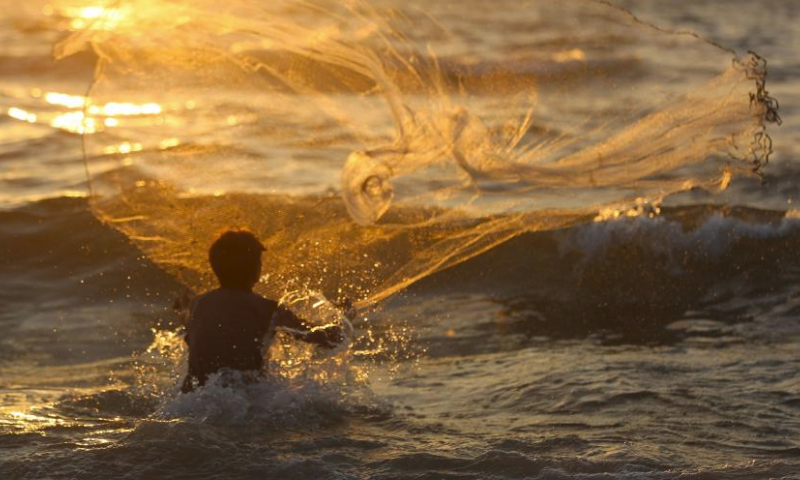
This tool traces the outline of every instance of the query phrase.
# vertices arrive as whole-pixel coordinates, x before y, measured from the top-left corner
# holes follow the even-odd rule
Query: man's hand
[[[175,299],[172,307],[176,314],[181,325],[187,326],[190,318],[191,310],[191,303],[194,297],[193,292],[187,288],[183,288],[180,294]]]
[[[341,298],[336,302],[331,302],[333,306],[340,310],[347,319],[352,321],[356,317],[357,313],[356,309],[351,300],[345,297],[346,298]]]

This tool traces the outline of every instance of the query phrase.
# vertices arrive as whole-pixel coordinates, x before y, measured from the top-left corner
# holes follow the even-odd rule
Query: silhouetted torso
[[[186,340],[189,347],[189,375],[196,378],[202,386],[209,375],[223,368],[242,370],[260,370],[263,362],[261,350],[262,341],[269,328],[271,318],[278,308],[278,304],[251,292],[226,288],[219,288],[197,297],[192,304]]]

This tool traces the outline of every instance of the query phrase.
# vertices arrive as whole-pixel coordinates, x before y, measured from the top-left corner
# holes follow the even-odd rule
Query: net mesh
[[[82,127],[94,210],[98,217],[126,234],[150,259],[198,291],[215,284],[206,259],[209,245],[220,231],[230,227],[249,228],[266,244],[265,273],[256,289],[273,298],[302,287],[357,299],[360,306],[374,303],[434,272],[462,262],[524,232],[556,229],[622,214],[646,214],[668,194],[693,188],[724,189],[735,175],[757,173],[771,151],[764,123],[778,120],[775,103],[764,89],[765,61],[753,53],[741,57],[696,35],[660,30],[609,4],[587,1],[477,2],[373,2],[367,4],[316,1],[175,1],[133,0],[110,3],[85,27],[56,48],[61,57],[90,47],[99,57],[95,79],[83,108]]]

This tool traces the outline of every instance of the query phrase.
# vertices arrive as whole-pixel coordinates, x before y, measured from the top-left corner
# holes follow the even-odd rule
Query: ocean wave
[[[502,265],[503,270],[514,261],[520,268],[511,270],[523,276],[536,272],[534,266],[546,259],[558,259],[561,271],[579,270],[594,262],[605,262],[612,258],[628,256],[631,261],[653,266],[660,264],[678,274],[683,267],[689,269],[701,262],[721,263],[765,261],[770,255],[791,255],[791,249],[782,249],[780,245],[788,245],[800,235],[800,214],[795,210],[780,211],[722,205],[688,205],[677,207],[660,207],[658,215],[651,217],[646,214],[599,220],[551,232],[532,232],[511,240],[453,270],[490,270],[490,264]],[[43,200],[10,210],[0,211],[0,238],[22,267],[69,262],[63,268],[81,267],[89,271],[106,266],[119,260],[128,251],[135,250],[125,239],[94,218],[85,199],[68,197]],[[299,214],[310,215],[319,198],[310,196],[307,200],[289,197],[283,205],[275,198],[275,208],[280,210],[308,206],[309,210]],[[731,258],[732,251],[750,250],[751,254]],[[86,258],[74,257],[72,252],[87,249]],[[443,273],[439,275],[450,280],[461,273]],[[474,275],[463,275],[467,286]],[[665,260],[648,262],[648,258]],[[503,287],[492,282],[494,288]],[[518,279],[507,279],[512,284]],[[254,201],[261,196],[252,195]]]
[[[507,319],[506,332],[533,335],[572,336],[605,330],[635,338],[669,338],[669,334],[682,335],[696,330],[666,327],[694,310],[693,317],[729,322],[751,319],[758,313],[751,302],[765,293],[790,289],[800,276],[795,246],[800,239],[800,221],[793,212],[705,205],[661,208],[659,215],[616,218],[549,232],[523,234],[465,262],[431,276],[411,287],[405,296],[479,292],[499,302]],[[27,281],[48,284],[48,290],[62,289],[61,296],[100,297],[123,291],[142,299],[156,294],[162,298],[180,289],[156,268],[140,269],[141,253],[124,238],[93,218],[84,199],[55,199],[0,213],[0,244],[14,259],[15,270],[6,270],[2,277],[11,301],[22,278],[13,273],[22,270]],[[294,199],[271,204],[277,210],[308,208],[299,215],[313,214],[320,202],[313,198],[304,203]],[[194,261],[202,270],[206,256],[200,252]],[[337,278],[322,279],[335,289]],[[384,261],[379,255],[369,262]]]

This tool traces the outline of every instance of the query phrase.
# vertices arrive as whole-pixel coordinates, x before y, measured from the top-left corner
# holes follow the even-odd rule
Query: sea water
[[[559,227],[520,232],[446,269],[436,269],[375,302],[365,302],[354,322],[355,337],[348,351],[329,356],[279,337],[272,348],[269,380],[253,384],[226,378],[188,396],[176,393],[186,362],[179,318],[171,306],[194,277],[172,274],[159,256],[112,222],[101,222],[89,195],[84,147],[89,149],[91,175],[120,171],[149,149],[148,137],[117,135],[116,127],[137,131],[130,119],[147,119],[169,103],[129,92],[107,108],[105,138],[87,131],[85,97],[96,78],[97,55],[85,49],[55,62],[52,49],[68,36],[123,21],[92,3],[8,2],[0,16],[0,196],[0,477],[6,479],[89,478],[453,478],[560,478],[800,478],[800,383],[798,379],[800,334],[799,196],[798,62],[800,1],[618,1],[643,21],[668,29],[692,31],[743,56],[749,49],[768,59],[767,89],[779,102],[784,125],[768,127],[775,147],[762,178],[740,176],[722,193],[697,188],[648,204]],[[303,110],[285,111],[293,123],[254,124],[241,109],[207,115],[184,99],[173,116],[182,138],[159,138],[155,149],[204,156],[203,141],[224,138],[218,123],[259,129],[239,165],[277,158],[261,178],[214,170],[200,195],[225,199],[226,190],[292,196],[295,202],[275,210],[295,208],[309,218],[328,207],[318,199],[341,203],[339,177],[350,151],[336,124]],[[631,46],[563,18],[560,34],[522,9],[492,9],[479,2],[463,2],[456,8],[389,2],[397,11],[450,24],[479,57],[524,58],[510,63],[524,75],[547,77],[539,58],[519,57],[527,42],[557,43],[565,38],[583,37],[583,49],[566,48],[543,64],[562,64],[572,77],[598,73],[579,66],[586,51],[606,51],[610,59]],[[678,89],[710,68],[698,52],[666,48],[647,53],[675,69],[669,80]],[[567,118],[594,118],[610,109],[599,96],[594,103],[567,104],[538,131],[556,129]],[[391,139],[392,130],[377,108],[361,111],[365,137],[379,145]],[[433,29],[415,31],[442,58],[459,49]],[[226,90],[207,93],[243,105],[248,96]],[[506,24],[505,35],[479,33],[487,24]],[[394,199],[417,186],[398,178]],[[436,178],[425,172],[424,189],[439,187]],[[274,145],[275,131],[298,142]],[[321,155],[308,136],[333,147]],[[188,137],[198,150],[175,150]],[[99,84],[98,95],[120,92]]]

